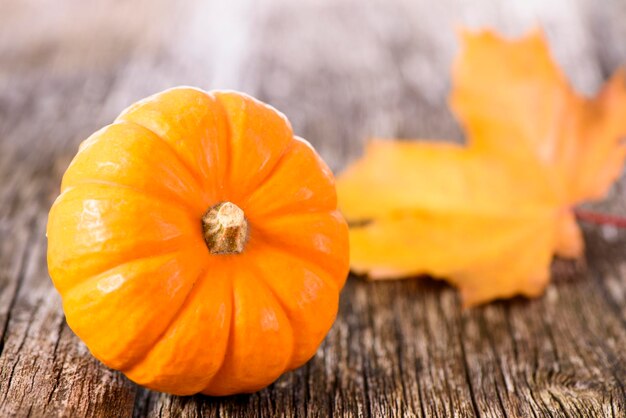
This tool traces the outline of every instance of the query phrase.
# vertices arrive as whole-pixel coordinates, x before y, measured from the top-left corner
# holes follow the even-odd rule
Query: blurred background
[[[65,158],[76,150],[77,143],[96,129],[108,123],[128,104],[163,89],[182,84],[208,89],[238,89],[272,104],[288,115],[297,134],[310,140],[335,170],[357,155],[366,137],[431,137],[459,139],[462,135],[445,105],[449,87],[449,66],[458,48],[456,32],[465,25],[476,29],[487,25],[513,37],[540,25],[546,30],[554,54],[579,90],[592,94],[607,75],[626,60],[626,2],[618,0],[535,0],[513,1],[485,0],[375,0],[366,2],[355,0],[231,0],[227,1],[103,0],[1,0],[0,13],[0,152],[6,157],[17,152],[19,159],[37,158],[32,147],[21,147],[27,141],[36,148],[38,155]]]

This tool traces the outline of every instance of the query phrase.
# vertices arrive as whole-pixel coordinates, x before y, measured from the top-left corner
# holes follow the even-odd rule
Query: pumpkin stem
[[[208,248],[212,254],[238,254],[242,252],[248,239],[248,223],[244,215],[243,210],[236,205],[230,202],[221,202],[211,207],[202,218],[202,225],[204,238]]]

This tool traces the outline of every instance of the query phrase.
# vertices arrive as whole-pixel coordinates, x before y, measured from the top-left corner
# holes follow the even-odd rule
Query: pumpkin
[[[99,360],[139,384],[155,390],[183,395],[201,392],[212,396],[257,391],[277,379],[283,372],[299,367],[313,356],[335,319],[339,294],[348,273],[348,233],[346,223],[338,211],[333,175],[308,142],[294,136],[288,120],[273,108],[243,94],[232,92],[209,92],[183,87],[168,90],[133,104],[114,121],[85,140],[62,178],[61,193],[51,208],[47,227],[49,273],[62,299],[67,323]]]

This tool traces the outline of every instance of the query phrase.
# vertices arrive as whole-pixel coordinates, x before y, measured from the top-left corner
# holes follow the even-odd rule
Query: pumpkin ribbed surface
[[[140,384],[156,390],[182,395],[200,392],[213,395],[253,392],[271,383],[285,371],[298,367],[312,357],[335,319],[339,295],[348,271],[348,229],[337,208],[334,180],[328,168],[308,143],[294,136],[286,118],[276,110],[248,96],[233,92],[206,92],[191,88],[175,88],[142,100],[124,111],[115,121],[83,142],[63,178],[61,192],[50,212],[48,226],[48,262],[51,279],[61,295],[68,324],[98,359]],[[229,232],[226,241],[207,241],[207,235]],[[211,245],[224,251],[211,251]]]

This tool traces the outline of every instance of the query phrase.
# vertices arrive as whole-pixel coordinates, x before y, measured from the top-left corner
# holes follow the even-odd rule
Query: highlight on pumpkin
[[[96,358],[147,388],[182,395],[198,393],[221,395],[256,391],[275,381],[282,373],[302,365],[312,357],[336,318],[339,294],[348,273],[348,228],[338,209],[333,173],[307,142],[294,136],[288,120],[277,110],[243,94],[180,87],[165,91],[131,105],[112,123],[85,140],[62,178],[61,193],[51,208],[47,227],[49,273],[62,299],[68,325],[82,339]]]
[[[626,149],[626,89],[623,71],[618,71],[594,98],[586,99],[574,91],[550,55],[543,33],[538,30],[518,39],[508,40],[491,31],[463,32],[461,37],[462,49],[453,66],[450,105],[465,130],[467,145],[422,140],[412,141],[373,140],[366,146],[365,155],[347,168],[338,179],[340,208],[350,223],[351,269],[374,280],[428,275],[446,280],[459,288],[465,305],[472,305],[516,295],[534,296],[541,295],[549,280],[553,255],[574,258],[582,256],[584,245],[573,208],[580,203],[603,198],[613,182],[622,171]]]

